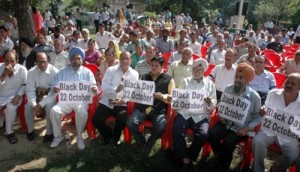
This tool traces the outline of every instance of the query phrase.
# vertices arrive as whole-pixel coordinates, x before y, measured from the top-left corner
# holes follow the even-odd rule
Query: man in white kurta
[[[52,148],[57,147],[63,141],[63,137],[61,131],[61,116],[66,115],[73,111],[75,112],[76,127],[77,135],[77,145],[79,150],[85,149],[85,144],[82,135],[87,121],[88,115],[87,110],[88,112],[88,103],[73,103],[67,104],[58,102],[52,109],[50,112],[50,118],[53,128],[54,139],[50,146]],[[53,90],[52,94],[57,94],[59,91],[58,83],[62,81],[78,81],[89,82],[93,84],[91,90],[95,95],[98,89],[97,88],[95,79],[93,73],[88,69],[82,66],[83,61],[85,57],[84,52],[81,48],[75,47],[70,50],[69,55],[70,62],[71,64],[66,66],[66,67],[59,71],[58,75],[51,81],[51,86]],[[57,96],[51,96],[55,98]]]
[[[50,119],[50,110],[54,105],[56,101],[54,100],[46,104],[40,103],[43,97],[43,95],[47,94],[50,88],[50,84],[51,80],[55,77],[59,70],[53,66],[54,65],[49,64],[47,55],[43,52],[39,52],[36,56],[36,61],[37,65],[30,70],[29,69],[26,83],[26,87],[27,103],[25,107],[25,116],[27,128],[28,128],[27,139],[31,141],[35,138],[34,127],[34,115],[40,115],[42,111],[41,111],[43,107],[45,107],[46,123],[46,133],[43,142],[46,143],[52,141],[53,137],[53,132],[52,125]]]
[[[27,76],[27,69],[23,66],[17,63],[16,51],[9,50],[11,51],[4,53],[4,58],[5,62],[0,64],[0,75],[1,73],[0,86],[0,127],[4,126],[3,125],[4,117],[5,114],[6,130],[6,135],[8,139],[11,144],[17,143],[18,139],[14,134],[12,130],[13,124],[15,120],[17,108],[21,105],[23,95],[25,91],[25,84]]]
[[[252,142],[252,147],[254,154],[254,162],[253,171],[264,171],[264,160],[267,155],[269,145],[274,143],[279,146],[281,151],[281,155],[273,165],[270,171],[273,172],[279,172],[286,171],[291,165],[295,163],[295,161],[299,154],[299,142],[290,140],[272,133],[263,129],[257,133]],[[300,116],[300,97],[299,93],[300,89],[300,73],[291,73],[285,82],[283,89],[274,89],[270,91],[267,97],[265,104],[266,107],[272,107],[286,112],[295,115]]]

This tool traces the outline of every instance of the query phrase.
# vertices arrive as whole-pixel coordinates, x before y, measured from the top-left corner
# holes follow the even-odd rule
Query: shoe
[[[79,150],[84,150],[85,148],[85,144],[83,139],[78,139],[77,141],[77,145]]]
[[[122,143],[121,142],[119,139],[113,138],[112,139],[112,144],[117,147],[118,146]]]
[[[50,145],[51,148],[55,148],[58,147],[63,140],[63,137],[61,136],[59,137],[54,138],[51,144]]]
[[[195,167],[193,163],[191,162],[187,164],[183,164],[182,169],[183,172],[194,172],[195,171]]]
[[[103,137],[102,143],[104,146],[108,145],[111,141],[111,139],[109,138],[105,138]]]
[[[54,138],[53,134],[49,134],[51,135],[45,135],[43,139],[43,143],[45,143],[52,142]]]
[[[35,134],[33,130],[32,132],[28,133],[27,134],[27,140],[32,141],[34,140],[35,136]]]
[[[18,142],[18,138],[13,134],[15,133],[10,133],[12,134],[8,134],[6,137],[8,138],[10,144],[16,144]]]

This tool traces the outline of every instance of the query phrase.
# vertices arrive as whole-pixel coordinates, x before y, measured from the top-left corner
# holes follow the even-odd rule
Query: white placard
[[[204,108],[204,105],[205,91],[201,90],[195,90],[177,89],[173,89],[171,93],[172,97],[171,108],[174,109],[179,109],[191,111],[196,110],[200,110],[201,112]]]
[[[240,124],[244,124],[246,118],[248,113],[251,102],[243,97],[231,95],[232,94],[223,93],[221,99],[221,101],[218,106],[218,110],[219,116],[231,121],[236,122]]]
[[[84,81],[62,81],[58,83],[58,86],[60,90],[58,96],[60,104],[61,103],[69,104],[70,103],[74,103],[78,104],[83,103],[92,103],[93,98],[93,94],[92,93],[91,88],[94,84]]]
[[[149,105],[153,105],[154,99],[153,95],[155,91],[155,84],[153,81],[135,80],[125,79],[123,82],[124,87],[123,94],[123,99],[126,101],[131,101],[142,104]]]
[[[269,131],[279,136],[283,137],[292,141],[296,141],[297,142],[299,137],[300,131],[300,117],[298,113],[298,115],[294,115],[276,108],[271,107],[267,107],[266,110],[266,114],[264,118],[263,119],[261,127],[265,130]]]

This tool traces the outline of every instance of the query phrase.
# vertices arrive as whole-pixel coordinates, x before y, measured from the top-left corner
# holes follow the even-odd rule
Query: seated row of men
[[[78,82],[90,82],[92,86],[90,92],[97,95],[98,91],[93,73],[82,65],[85,55],[82,49],[75,47],[70,50],[69,55],[70,65],[66,66],[59,71],[50,64],[46,54],[42,52],[38,53],[36,59],[36,66],[28,72],[25,68],[17,63],[17,57],[15,51],[7,51],[4,55],[5,63],[0,65],[1,80],[0,87],[0,109],[4,109],[0,115],[0,124],[3,124],[3,111],[5,115],[7,137],[10,143],[17,143],[17,138],[12,129],[17,107],[21,104],[21,96],[26,92],[28,102],[26,106],[26,122],[28,126],[27,139],[34,140],[34,121],[33,114],[37,115],[42,113],[44,106],[47,120],[47,129],[44,142],[52,142],[50,147],[55,148],[64,140],[61,131],[61,117],[75,111],[77,138],[77,146],[81,150],[86,147],[82,136],[87,120],[88,103],[70,103],[56,102],[56,97],[60,90],[59,83],[67,81]],[[190,111],[183,109],[178,110],[174,123],[174,141],[173,149],[178,162],[178,168],[193,169],[193,163],[197,158],[204,143],[208,139],[218,160],[220,171],[228,170],[236,143],[246,139],[248,134],[261,123],[262,117],[259,113],[261,108],[260,96],[247,84],[255,78],[255,71],[252,66],[246,63],[242,63],[237,66],[234,76],[234,83],[225,87],[223,93],[244,98],[250,102],[248,112],[244,112],[246,116],[245,122],[241,124],[220,117],[218,124],[211,129],[208,128],[209,124],[210,113],[217,106],[216,88],[213,82],[203,76],[208,67],[207,61],[203,59],[197,59],[192,64],[191,69],[192,75],[183,78],[178,88],[190,90],[201,90],[205,92],[205,97],[203,103],[203,110]],[[155,85],[154,101],[153,105],[147,105],[136,103],[134,111],[127,120],[126,101],[123,97],[124,85],[124,79],[138,80],[139,73],[130,67],[131,62],[130,53],[125,51],[120,54],[120,64],[108,68],[103,78],[101,87],[102,97],[99,101],[99,106],[93,118],[93,123],[102,136],[104,145],[111,143],[118,146],[122,130],[127,125],[137,143],[137,147],[142,153],[148,155],[156,140],[160,138],[166,129],[166,114],[168,105],[172,100],[171,91],[176,87],[175,80],[168,74],[163,72],[164,58],[153,57],[150,62],[150,71],[140,76],[140,80],[153,81]],[[282,149],[283,155],[271,170],[282,171],[294,163],[299,153],[298,148],[299,144],[262,130],[254,137],[253,143],[254,157],[254,171],[261,171],[264,167],[263,161],[266,155],[267,147],[273,143],[279,144]],[[284,89],[270,91],[265,104],[290,113],[299,112],[300,74],[290,74],[285,82]],[[153,120],[153,128],[150,138],[146,141],[139,129],[139,124],[147,119]],[[194,140],[190,148],[186,148],[185,136],[187,127],[193,129]],[[113,130],[104,123],[108,115],[114,115],[116,119],[116,124]]]

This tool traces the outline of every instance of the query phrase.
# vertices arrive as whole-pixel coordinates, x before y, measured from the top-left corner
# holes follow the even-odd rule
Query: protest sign
[[[89,83],[91,82],[79,81],[62,81],[58,83],[58,86],[60,90],[59,95],[59,102],[62,103],[79,103],[77,104],[84,103],[92,103],[93,96],[91,91],[91,87],[95,84]]]
[[[153,95],[155,91],[155,84],[153,81],[135,80],[125,79],[123,82],[124,87],[123,94],[123,99],[126,101],[131,101],[142,104],[149,105],[153,105],[154,98]]]
[[[298,113],[298,115],[294,115],[276,108],[271,107],[267,107],[266,110],[266,114],[264,118],[263,119],[262,125],[262,129],[266,130],[275,134],[275,135],[283,137],[292,141],[293,141],[297,142],[299,137],[300,131],[300,117]]]
[[[204,104],[205,92],[202,90],[193,90],[177,89],[173,89],[171,94],[172,98],[172,100],[171,105],[172,109],[179,109],[191,111],[192,110],[198,110],[202,111],[204,108]]]
[[[221,101],[218,106],[218,110],[219,116],[231,121],[236,122],[240,124],[244,124],[246,118],[249,110],[250,104],[251,104],[250,101],[242,97],[238,96],[230,95],[232,94],[223,93],[221,99]]]

